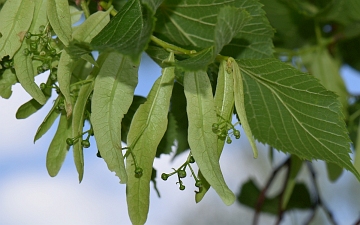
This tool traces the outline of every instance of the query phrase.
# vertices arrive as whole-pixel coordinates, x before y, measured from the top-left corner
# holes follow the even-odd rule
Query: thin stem
[[[190,50],[184,49],[180,47],[174,45],[166,42],[152,35],[150,39],[155,43],[160,46],[164,48],[165,49],[173,51],[177,53],[178,55],[179,53],[182,54],[191,55],[196,53],[196,51],[194,50]]]
[[[90,13],[87,2],[85,1],[87,0],[81,0],[81,1],[80,5],[84,13],[86,20],[90,15]]]

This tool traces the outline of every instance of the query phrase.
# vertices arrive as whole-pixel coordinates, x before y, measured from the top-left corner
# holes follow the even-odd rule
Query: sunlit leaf
[[[15,73],[13,73],[11,69],[6,69],[0,76],[0,95],[1,97],[6,99],[10,98],[10,97],[12,93],[12,85],[16,84],[17,83],[17,79]]]
[[[125,55],[129,55],[132,59],[137,60],[147,44],[149,42],[153,27],[154,18],[148,8],[141,5],[140,0],[133,0],[126,3],[116,15],[97,36],[95,36],[91,42],[91,46],[95,49],[103,49],[110,48],[115,49]]]
[[[43,136],[51,127],[56,119],[59,115],[59,112],[57,111],[57,107],[62,99],[61,95],[60,97],[59,95],[58,97],[55,101],[53,107],[52,107],[47,115],[44,120],[39,127],[36,133],[34,138],[34,142],[35,142]]]
[[[127,200],[129,215],[132,223],[136,225],[145,223],[149,208],[150,181],[151,179],[153,162],[155,157],[157,148],[167,128],[167,118],[170,105],[170,99],[175,78],[174,67],[168,67],[163,69],[162,74],[154,84],[149,94],[145,103],[140,106],[135,114],[131,124],[128,136],[127,143],[131,152],[127,157],[126,169],[128,174],[127,193]],[[134,172],[137,168],[141,168],[143,172],[140,177],[136,177]],[[172,52],[168,59],[170,62],[174,61],[174,56]],[[134,157],[136,158],[134,162]]]
[[[360,175],[354,168],[350,160],[350,142],[344,122],[342,118],[341,106],[332,92],[328,91],[312,76],[301,72],[286,64],[274,59],[265,59],[263,60],[239,60],[238,62],[244,83],[245,103],[246,112],[252,132],[257,140],[264,143],[268,143],[276,149],[294,154],[303,159],[311,160],[318,159],[334,163],[349,170],[360,180]]]
[[[69,5],[67,0],[48,0],[47,9],[47,13],[50,24],[57,36],[65,46],[68,46],[72,38],[71,36],[72,32],[71,23],[71,18]]]
[[[24,39],[25,35],[29,28],[32,22],[34,10],[34,1],[24,0],[8,0],[4,5],[0,12],[0,49],[0,61],[5,56],[9,55],[10,58],[13,58],[14,54],[18,51]]]
[[[188,135],[188,139],[191,151],[192,154],[203,175],[221,198],[226,205],[231,205],[235,200],[235,196],[227,186],[224,180],[219,163],[219,154],[217,150],[217,135],[212,130],[212,124],[217,123],[217,119],[210,82],[208,77],[205,71],[200,71],[196,72],[186,72],[184,79],[184,89],[187,102],[187,113],[189,122]]]
[[[63,163],[65,159],[65,157],[70,147],[66,142],[66,139],[71,137],[71,120],[67,120],[66,113],[62,113],[60,117],[59,124],[57,130],[51,143],[50,144],[47,154],[46,159],[46,164],[47,170],[50,176],[53,177],[57,175],[60,170]]]
[[[244,98],[245,91],[243,81],[243,76],[236,62],[233,58],[229,58],[227,61],[227,70],[230,70],[234,78],[234,91],[235,105],[236,111],[241,123],[241,125],[249,141],[253,151],[254,158],[258,158],[258,152],[255,141],[253,137],[252,131],[250,127],[249,122],[247,111],[247,107],[245,107],[245,96]]]
[[[230,122],[231,124],[235,100],[234,99],[234,78],[231,69],[229,72],[227,61],[223,60],[220,65],[217,82],[216,90],[214,98],[215,109],[217,114],[217,124],[220,124],[219,128],[227,127],[228,124],[225,122]],[[202,182],[202,186],[199,188],[199,192],[196,193],[195,198],[196,202],[200,202],[210,187],[210,185],[202,175],[201,171],[199,171],[199,178]],[[217,149],[219,156],[220,156],[224,147],[225,140],[218,137],[217,140]]]
[[[35,84],[34,77],[34,71],[31,57],[28,55],[23,54],[23,50],[28,47],[27,46],[25,42],[24,42],[19,51],[14,57],[14,66],[17,78],[24,89],[38,102],[43,105],[46,101],[47,99],[42,91],[36,83]]]
[[[128,110],[132,102],[135,88],[137,84],[137,77],[138,67],[132,63],[130,59],[117,52],[110,52],[107,56],[96,78],[92,100],[92,110],[91,119],[98,148],[102,157],[105,161],[110,171],[115,172],[120,179],[120,183],[126,183],[127,178],[121,144],[121,122],[124,115]]]

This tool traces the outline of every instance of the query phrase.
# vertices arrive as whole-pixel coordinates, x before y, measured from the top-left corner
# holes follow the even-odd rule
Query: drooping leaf
[[[297,209],[306,209],[311,208],[312,204],[310,195],[308,190],[304,183],[300,183],[295,184],[293,192],[289,200],[289,202],[284,211],[290,210]],[[241,191],[237,199],[240,203],[249,207],[255,209],[259,195],[261,193],[259,189],[251,179],[242,185]],[[277,195],[273,197],[266,197],[264,201],[262,206],[261,211],[277,215],[278,214],[280,199],[281,199],[280,195]]]
[[[71,23],[71,18],[69,5],[67,0],[48,0],[47,9],[47,13],[50,24],[57,36],[65,46],[68,46],[72,38],[71,36],[72,32]]]
[[[343,172],[343,168],[339,166],[338,165],[333,163],[328,163],[328,162],[326,163],[327,173],[328,177],[331,182],[335,182],[342,174]]]
[[[34,77],[34,72],[32,60],[30,56],[28,55],[23,54],[23,49],[27,48],[27,44],[24,42],[19,51],[14,57],[14,66],[17,78],[24,89],[38,102],[42,105],[45,104],[45,103],[47,99],[42,91],[36,83],[35,84]]]
[[[128,111],[127,112],[121,122],[121,128],[122,142],[126,143],[127,141],[127,136],[130,128],[131,122],[133,118],[135,113],[140,105],[146,102],[146,98],[143,98],[145,97],[135,95],[131,104]]]
[[[227,71],[228,69],[232,74],[234,78],[234,92],[235,104],[236,112],[239,118],[239,120],[244,131],[249,141],[253,151],[254,158],[258,158],[258,152],[255,141],[253,137],[252,131],[250,127],[249,122],[247,111],[247,109],[245,106],[245,91],[243,83],[243,77],[242,73],[239,68],[238,64],[236,62],[233,58],[229,58],[227,61]]]
[[[131,104],[133,98],[134,90],[137,84],[137,78],[138,66],[134,65],[130,59],[117,52],[110,52],[104,62],[96,78],[92,100],[92,109],[91,120],[97,145],[101,155],[107,164],[109,170],[115,172],[120,179],[120,183],[126,183],[127,178],[121,144],[121,122],[124,115],[128,110]]]
[[[179,0],[175,1],[171,0],[166,0],[157,11],[156,17],[158,19],[155,30],[158,36],[162,39],[168,40],[182,46],[195,46],[199,48],[207,48],[214,45],[214,40],[215,28],[220,10],[223,6],[232,6],[238,8],[244,8],[253,18],[236,34],[235,39],[226,47],[225,55],[241,58],[268,57],[272,56],[272,39],[273,31],[268,22],[259,2],[255,0],[249,0],[245,1],[239,0],[225,2],[220,0],[212,1],[203,1],[199,3],[197,0]],[[202,9],[206,6],[206,10]]]
[[[61,52],[60,60],[58,66],[57,77],[59,85],[59,88],[61,92],[65,99],[65,107],[67,114],[68,118],[72,114],[73,106],[73,102],[70,91],[70,86],[72,71],[73,71],[76,64],[76,60],[64,49],[62,53]]]
[[[35,100],[36,99],[32,99],[20,106],[16,113],[16,118],[19,119],[24,119],[28,117],[36,112],[41,109],[44,105],[42,105]],[[51,97],[51,88],[44,88],[46,89],[42,90],[47,100]],[[51,86],[53,82],[49,77],[46,83],[46,85]]]
[[[24,39],[25,35],[29,28],[32,22],[34,10],[34,1],[24,0],[8,0],[4,5],[0,12],[0,49],[0,61],[5,56],[9,55],[11,59],[21,46]]]
[[[97,49],[104,49],[108,48],[115,49],[125,55],[129,56],[134,60],[138,60],[142,52],[149,41],[153,28],[154,19],[149,9],[141,5],[140,0],[133,0],[126,3],[116,15],[105,27],[98,35],[94,37],[91,43],[92,48]]]
[[[173,89],[171,100],[171,108],[170,110],[176,122],[176,132],[177,148],[174,157],[189,149],[188,136],[188,119],[186,111],[186,105],[187,107],[186,98],[184,92],[184,87],[177,82],[175,82]]]
[[[73,148],[73,152],[74,160],[77,170],[79,177],[79,182],[81,182],[83,177],[84,169],[84,164],[83,147],[81,143],[83,139],[82,135],[85,118],[85,114],[86,106],[88,102],[88,99],[94,88],[94,76],[89,76],[88,80],[89,82],[82,85],[79,91],[78,96],[74,108],[72,119],[72,138],[79,137],[77,141],[74,142]]]
[[[161,154],[170,154],[174,145],[176,138],[177,133],[176,135],[177,124],[175,119],[172,113],[170,111],[168,114],[168,122],[167,126],[166,131],[158,146],[156,154],[156,157],[160,158]]]
[[[227,122],[231,123],[235,100],[234,99],[234,78],[230,69],[230,72],[226,61],[224,59],[220,65],[217,82],[216,90],[214,98],[215,109],[217,114],[217,124],[220,124],[219,129],[224,129],[225,127],[227,133],[227,126],[228,126]],[[210,187],[210,185],[203,176],[200,170],[199,174],[199,178],[202,182],[202,186],[200,187],[198,192],[196,193],[195,198],[196,202],[200,202]],[[218,137],[217,140],[217,150],[220,157],[225,143],[225,139],[226,138],[222,139]]]
[[[99,11],[93,14],[82,23],[82,24],[75,28],[74,33],[73,31],[72,37],[76,40],[83,42],[90,43],[93,38],[106,26],[110,20],[110,16],[109,15],[110,11],[109,10],[105,12]]]
[[[332,57],[326,48],[318,48],[314,51],[305,51],[305,53],[301,55],[301,57],[309,73],[313,75],[320,80],[321,84],[327,89],[336,93],[340,102],[342,105],[342,111],[346,119],[347,118],[348,96],[349,95],[346,89],[344,81],[340,74],[340,70],[341,64],[340,60],[337,60]]]
[[[296,155],[302,159],[312,160],[319,159],[337,164],[352,172],[359,180],[360,177],[350,161],[350,143],[342,116],[341,106],[337,99],[335,94],[327,90],[312,76],[301,72],[286,64],[274,59],[265,59],[263,60],[241,60],[237,61],[243,78],[245,99],[245,107],[251,130],[256,139],[263,143],[267,143],[277,149],[286,152]]]
[[[0,95],[1,97],[6,99],[10,98],[10,97],[12,93],[12,85],[16,84],[17,83],[17,79],[15,73],[13,73],[11,69],[6,69],[0,76]]]
[[[127,194],[127,200],[129,215],[133,224],[137,225],[144,224],[147,218],[149,207],[150,181],[151,179],[153,162],[155,157],[157,148],[167,128],[167,118],[170,105],[170,99],[175,78],[174,67],[168,67],[162,70],[162,74],[154,84],[147,98],[146,102],[139,107],[133,118],[128,135],[127,142],[131,153],[127,158],[126,168],[128,173]],[[134,172],[138,168],[142,168],[142,174],[136,176]],[[174,55],[172,52],[168,59],[170,62],[174,62]]]
[[[283,196],[282,202],[281,209],[286,209],[287,206],[291,197],[293,196],[295,185],[296,187],[296,178],[303,164],[303,162],[300,158],[295,155],[291,155],[289,161],[290,159],[290,161],[288,169],[289,170],[288,173],[289,173],[286,185]]]
[[[206,69],[207,65],[212,61],[213,61],[214,55],[214,48],[212,47],[210,47],[203,50],[192,57],[188,59],[181,61],[176,62],[175,64],[178,68],[182,68],[186,70],[195,71],[199,70],[200,69]]]
[[[212,124],[217,123],[217,118],[213,98],[211,86],[209,79],[205,71],[200,71],[196,72],[186,72],[184,79],[184,90],[187,102],[187,113],[189,122],[188,135],[188,139],[192,155],[193,155],[198,166],[205,178],[218,194],[226,205],[230,205],[235,201],[235,197],[226,184],[221,171],[219,163],[219,154],[217,150],[217,135],[212,130]]]
[[[58,174],[65,159],[65,157],[70,147],[66,142],[66,139],[71,137],[71,120],[67,120],[66,113],[62,113],[60,117],[59,124],[57,130],[51,143],[50,144],[47,154],[46,159],[46,164],[47,170],[50,176],[54,177]]]
[[[57,107],[61,101],[63,101],[62,97],[60,96],[58,96],[54,103],[53,107],[52,107],[47,115],[44,120],[39,127],[36,133],[34,138],[34,142],[35,142],[43,136],[51,127],[56,119],[59,115],[58,110],[57,112]]]
[[[151,45],[149,45],[146,50],[146,52],[149,56],[152,59],[161,67],[163,68],[169,66],[165,64],[164,63],[167,58],[169,54],[169,52],[164,49],[163,48]]]

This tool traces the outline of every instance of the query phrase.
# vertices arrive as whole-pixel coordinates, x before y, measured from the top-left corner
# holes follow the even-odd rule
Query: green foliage
[[[56,176],[71,145],[80,183],[84,175],[84,148],[90,147],[90,138],[94,136],[99,153],[109,168],[127,187],[127,201],[130,218],[133,224],[145,224],[149,208],[150,181],[156,184],[156,173],[165,181],[176,173],[180,190],[185,190],[184,177],[193,176],[196,190],[195,201],[200,202],[211,186],[227,206],[237,199],[226,183],[219,162],[225,144],[241,137],[238,127],[242,127],[256,158],[258,154],[255,140],[291,155],[286,164],[288,173],[282,192],[274,197],[263,196],[262,207],[256,205],[258,196],[263,194],[252,181],[245,183],[238,198],[241,203],[260,211],[281,215],[288,210],[314,208],[307,186],[298,182],[297,177],[304,160],[324,160],[327,164],[329,179],[335,182],[345,168],[360,180],[359,128],[360,100],[348,93],[339,72],[340,66],[346,63],[359,70],[360,60],[357,47],[359,43],[360,5],[357,0],[308,1],[272,0],[237,0],[231,1],[211,0],[141,0],[113,1],[21,0],[0,1],[0,97],[10,99],[12,85],[20,83],[32,99],[20,106],[16,114],[17,119],[24,119],[38,111],[46,104],[54,104],[35,134],[34,142],[42,137],[60,116],[56,132],[48,150],[46,165],[50,176]],[[138,82],[138,68],[144,51],[162,68],[162,73],[154,84],[147,98],[133,95]],[[171,173],[157,172],[153,167],[154,158],[166,154],[178,155],[190,150],[189,156],[185,163]],[[38,86],[34,81],[34,76],[49,70],[48,81]],[[355,167],[351,161],[351,140],[356,144]],[[79,26],[73,26],[83,12],[85,19]],[[55,89],[55,102],[47,103]],[[193,171],[193,162],[199,167],[198,171]],[[234,113],[239,120],[232,124]],[[84,131],[84,124],[89,124],[90,128]]]

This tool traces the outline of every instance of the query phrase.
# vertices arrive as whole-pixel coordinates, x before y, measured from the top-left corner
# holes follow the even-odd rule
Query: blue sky
[[[125,193],[125,185],[118,184],[118,179],[113,173],[109,172],[103,160],[96,157],[95,142],[89,149],[85,149],[85,175],[82,183],[78,184],[77,175],[70,150],[62,169],[56,178],[51,178],[47,173],[45,165],[45,159],[48,146],[55,132],[54,127],[41,139],[33,145],[33,137],[39,125],[51,106],[50,102],[38,113],[25,120],[16,120],[15,115],[17,108],[31,98],[22,89],[19,84],[13,88],[14,92],[10,100],[0,99],[0,224],[7,225],[77,224],[120,224],[125,225],[130,224],[127,213]],[[172,224],[241,224],[250,224],[253,215],[253,211],[236,203],[229,207],[225,206],[212,189],[200,204],[194,204],[194,193],[196,189],[191,178],[185,179],[186,191],[180,191],[175,183],[176,179],[172,176],[167,182],[157,179],[158,187],[161,193],[161,199],[157,197],[156,193],[152,188],[150,210],[147,224],[153,225]],[[240,184],[250,177],[255,178],[262,186],[268,177],[271,166],[267,159],[268,151],[264,146],[260,145],[259,159],[253,159],[251,149],[244,135],[240,139],[227,146],[221,159],[221,163],[225,179],[230,187],[235,193],[239,192]],[[324,198],[333,210],[340,224],[351,224],[358,218],[360,210],[360,185],[351,174],[347,172],[336,183],[329,186],[323,185],[328,183],[324,169],[324,162],[315,162],[315,167],[319,169],[319,181]],[[153,82],[160,74],[160,69],[149,59],[145,58],[140,69],[139,85],[135,93],[146,96]],[[179,167],[184,161],[187,155],[182,155],[172,162],[170,156],[165,156],[155,162],[155,166],[160,172],[170,172],[172,167]],[[360,93],[360,76],[354,75],[350,67],[344,67],[342,70],[350,93]],[[285,217],[285,224],[299,224],[300,219],[308,215],[308,212],[292,213]],[[264,214],[261,221],[274,221],[273,217]],[[325,216],[319,211],[317,224],[326,224],[321,222]],[[40,83],[46,80],[46,76],[42,75],[36,78],[36,82]],[[276,152],[276,158],[278,162],[284,158],[284,154]],[[300,179],[306,179],[306,172],[305,168]]]

